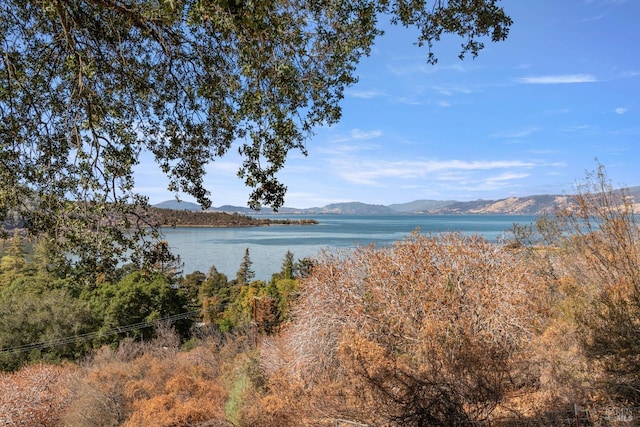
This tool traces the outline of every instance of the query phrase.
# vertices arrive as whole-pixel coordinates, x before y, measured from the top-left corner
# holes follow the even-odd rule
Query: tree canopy
[[[418,44],[428,46],[427,62],[435,63],[432,44],[448,32],[462,38],[460,56],[477,54],[488,36],[493,42],[505,39],[512,22],[495,0],[404,0],[304,1],[276,0],[6,0],[0,6],[0,192],[0,216],[15,218],[34,231],[47,231],[66,238],[65,242],[84,241],[87,230],[112,230],[108,241],[126,241],[126,237],[110,228],[125,229],[141,220],[134,206],[146,205],[146,198],[136,193],[133,173],[143,151],[152,153],[161,170],[170,178],[169,190],[194,196],[203,207],[209,207],[211,195],[203,184],[207,165],[226,154],[236,140],[244,161],[237,175],[253,190],[248,201],[251,207],[283,205],[286,186],[277,177],[291,149],[306,153],[305,143],[317,126],[337,122],[341,116],[340,104],[345,88],[357,81],[356,66],[382,32],[378,20],[385,15],[395,24],[419,28]],[[99,242],[94,242],[93,258],[104,256]]]

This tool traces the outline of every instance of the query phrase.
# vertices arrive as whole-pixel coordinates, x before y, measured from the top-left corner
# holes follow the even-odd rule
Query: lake
[[[313,218],[319,222],[315,225],[277,225],[262,227],[236,228],[163,228],[163,233],[174,253],[180,256],[184,264],[184,275],[198,270],[206,274],[212,265],[230,278],[234,278],[247,248],[253,263],[252,267],[256,274],[255,279],[269,280],[272,273],[280,271],[286,252],[291,250],[295,260],[315,256],[322,250],[336,248],[353,248],[367,244],[388,245],[407,236],[419,227],[421,234],[432,234],[451,231],[456,231],[466,234],[479,234],[492,241],[508,234],[514,223],[527,224],[535,221],[535,216],[507,215],[373,215],[368,216],[352,215],[294,215],[291,219]],[[274,216],[280,220],[285,216]]]

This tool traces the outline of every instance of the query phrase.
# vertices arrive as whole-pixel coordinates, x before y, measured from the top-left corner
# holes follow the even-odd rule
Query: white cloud
[[[332,138],[332,142],[347,142],[357,140],[361,141],[366,140],[374,139],[380,137],[383,133],[379,130],[365,131],[357,128],[350,131],[348,135],[339,135]]]
[[[410,75],[435,72],[435,69],[433,67],[429,68],[421,63],[414,63],[409,65],[397,65],[388,64],[387,67],[388,71],[396,76],[405,77]]]
[[[470,94],[475,91],[467,87],[460,85],[451,85],[449,86],[432,86],[432,89],[436,91],[440,94],[444,96],[452,96],[458,94]]]
[[[588,4],[593,3],[605,5],[621,5],[627,3],[628,0],[588,0],[586,3]]]
[[[359,91],[349,90],[351,91],[347,91],[347,94],[351,96],[356,98],[367,99],[371,99],[386,96],[386,93],[379,91],[372,90],[366,91]]]
[[[405,76],[419,74],[430,74],[442,71],[450,71],[465,72],[469,71],[469,66],[462,63],[453,63],[449,65],[428,65],[423,57],[420,57],[415,59],[411,62],[404,65],[397,63],[402,61],[397,61],[395,63],[387,65],[387,69],[393,74],[397,76]]]
[[[379,130],[368,131],[364,131],[359,129],[353,129],[350,134],[351,134],[351,138],[355,140],[364,140],[373,139],[378,137],[382,135],[382,132]]]
[[[602,19],[608,15],[605,13],[601,13],[601,14],[594,16],[589,17],[581,19],[580,22],[583,23],[588,23],[598,21]]]
[[[590,74],[567,74],[563,75],[532,76],[515,78],[515,82],[527,84],[565,84],[586,83],[597,82],[596,77]]]
[[[456,181],[469,178],[469,174],[481,171],[516,168],[523,169],[529,169],[539,165],[534,163],[517,160],[497,161],[478,161],[450,160],[444,161],[431,160],[427,161],[376,161],[360,162],[357,168],[354,164],[347,165],[339,164],[337,168],[341,177],[351,182],[360,184],[375,185],[379,179],[414,179],[427,178],[440,181]]]
[[[640,130],[639,126],[634,128],[628,128],[611,131],[610,133],[614,135],[635,135],[640,134]]]
[[[632,78],[640,76],[640,72],[634,71],[626,71],[619,74],[619,76],[623,78]]]
[[[423,105],[423,102],[420,101],[414,98],[402,97],[396,99],[396,101],[399,103],[407,105]]]
[[[496,182],[511,181],[517,179],[522,179],[526,178],[530,176],[530,174],[526,173],[520,173],[508,172],[499,175],[487,178],[486,182]]]
[[[540,128],[533,126],[525,129],[513,131],[503,131],[494,133],[489,136],[499,138],[522,138],[530,135],[538,131]]]
[[[564,132],[573,133],[594,133],[596,130],[595,126],[584,124],[582,125],[578,125],[562,129]]]
[[[623,107],[619,107],[614,110],[616,113],[621,115],[627,112],[628,110],[628,109]]]

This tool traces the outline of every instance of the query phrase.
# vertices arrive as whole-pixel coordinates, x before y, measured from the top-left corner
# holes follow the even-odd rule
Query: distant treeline
[[[248,227],[289,224],[293,225],[310,224],[317,224],[316,219],[302,219],[298,220],[284,219],[280,219],[256,218],[241,214],[233,213],[203,211],[197,212],[185,210],[162,209],[153,207],[148,209],[149,222],[162,227],[171,226],[196,227]]]

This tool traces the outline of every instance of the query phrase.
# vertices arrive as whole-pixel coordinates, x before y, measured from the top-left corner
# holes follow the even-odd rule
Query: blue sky
[[[514,21],[508,40],[499,44],[488,42],[477,58],[458,59],[460,39],[444,38],[433,48],[440,61],[435,67],[426,63],[427,49],[415,47],[416,31],[384,24],[386,34],[377,41],[370,56],[358,65],[359,82],[347,90],[343,105],[343,117],[339,124],[321,129],[307,142],[308,158],[293,151],[279,176],[288,188],[285,206],[304,208],[351,201],[385,205],[422,199],[453,200],[497,199],[513,196],[572,193],[587,171],[597,168],[596,160],[605,166],[614,186],[640,185],[640,46],[640,0],[508,0],[501,2]],[[241,160],[233,152],[209,166],[206,182],[215,206],[227,204],[245,206],[250,192],[235,175]],[[143,163],[137,176],[137,189],[156,203],[173,198],[156,166]]]

